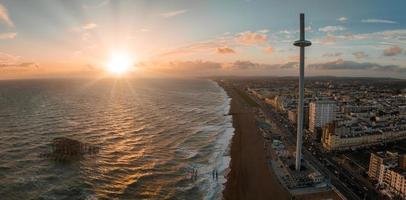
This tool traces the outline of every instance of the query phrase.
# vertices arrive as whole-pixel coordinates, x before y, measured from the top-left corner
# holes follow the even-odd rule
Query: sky
[[[312,46],[306,48],[306,76],[350,76],[406,78],[406,1],[402,0],[305,0],[144,0],[0,0],[0,79],[76,76],[92,76],[106,73],[106,67],[114,54],[124,54],[131,58],[131,69],[128,73],[135,76],[153,75],[164,76],[168,75],[183,76],[244,75],[296,76],[298,72],[298,61],[299,49],[291,44],[299,38],[299,13],[306,13],[306,39],[312,41]]]

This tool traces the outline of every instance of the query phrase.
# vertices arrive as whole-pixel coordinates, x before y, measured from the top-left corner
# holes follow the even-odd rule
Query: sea
[[[233,134],[232,118],[229,114],[230,99],[222,88],[214,81],[202,79],[112,78],[113,79],[53,79],[31,80],[0,80],[0,199],[6,200],[37,199],[83,199],[87,200],[112,199],[221,199],[230,159],[229,154],[230,141]],[[100,148],[99,152],[63,161],[44,156],[44,152],[49,152],[53,140],[59,137],[72,139]],[[195,177],[191,171],[197,172]]]

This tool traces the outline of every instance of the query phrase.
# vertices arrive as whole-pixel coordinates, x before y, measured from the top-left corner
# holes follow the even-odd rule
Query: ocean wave
[[[34,81],[29,84],[22,84],[15,82],[17,88],[23,88],[18,92],[0,87],[0,92],[8,98],[0,100],[0,139],[0,156],[2,160],[0,167],[0,195],[12,191],[20,191],[17,196],[8,195],[6,199],[59,199],[63,198],[86,199],[130,199],[136,197],[148,199],[220,199],[229,162],[229,144],[234,131],[232,127],[232,118],[228,115],[230,107],[230,99],[225,92],[216,82],[205,80],[161,80],[152,82],[151,80],[133,81],[130,93],[127,83],[123,84],[104,81],[91,84],[85,82],[68,80],[57,84],[47,81]],[[67,137],[101,147],[99,154],[92,156],[86,156],[82,159],[71,163],[56,163],[38,156],[55,137]],[[198,171],[197,177],[191,181],[190,173],[193,168]],[[212,171],[217,169],[219,176],[218,180],[213,179]],[[22,179],[21,183],[12,183],[15,178]],[[29,181],[33,176],[36,181]],[[58,187],[50,187],[59,183]]]

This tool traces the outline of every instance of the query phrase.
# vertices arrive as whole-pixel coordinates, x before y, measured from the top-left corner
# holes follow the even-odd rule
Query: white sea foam
[[[217,82],[210,80],[214,85],[220,89],[225,103],[221,107],[222,113],[221,113],[224,117],[224,123],[222,126],[222,133],[218,137],[216,142],[217,150],[214,154],[215,159],[211,165],[212,168],[218,170],[218,179],[214,185],[210,189],[207,193],[206,199],[222,199],[222,192],[224,188],[224,183],[226,183],[226,176],[229,170],[230,160],[231,162],[230,152],[231,140],[234,134],[235,130],[232,125],[232,116],[229,115],[231,103],[231,98],[227,94],[223,88],[219,86]]]

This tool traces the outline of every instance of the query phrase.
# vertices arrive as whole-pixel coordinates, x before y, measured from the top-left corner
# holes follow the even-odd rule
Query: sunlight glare
[[[111,55],[109,60],[107,64],[107,70],[111,73],[118,75],[119,75],[123,74],[127,72],[131,69],[133,62],[133,61],[129,55],[127,54],[129,53],[120,52],[116,52]]]

